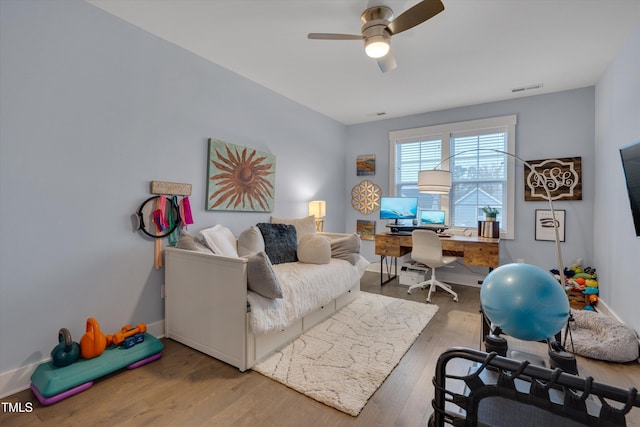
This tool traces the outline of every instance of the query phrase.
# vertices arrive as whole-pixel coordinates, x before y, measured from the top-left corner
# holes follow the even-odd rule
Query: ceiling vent
[[[542,82],[538,84],[534,84],[526,86],[511,89],[512,94],[513,93],[518,93],[527,91],[541,89],[543,86]]]

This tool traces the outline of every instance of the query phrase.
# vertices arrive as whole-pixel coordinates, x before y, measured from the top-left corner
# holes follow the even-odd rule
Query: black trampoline
[[[453,348],[445,352],[439,357],[434,378],[435,394],[433,401],[434,412],[429,421],[429,427],[451,426],[502,426],[506,427],[545,426],[549,427],[566,426],[626,426],[626,414],[634,407],[640,407],[640,399],[635,388],[624,389],[594,381],[591,377],[583,378],[560,371],[533,365],[526,361],[513,360],[499,355],[466,348]],[[468,374],[455,375],[448,371],[449,363],[455,361],[470,361],[465,364]],[[456,367],[460,370],[460,362]]]

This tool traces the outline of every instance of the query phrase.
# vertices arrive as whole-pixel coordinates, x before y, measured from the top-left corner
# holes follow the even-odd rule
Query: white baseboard
[[[41,364],[49,361],[50,357],[37,362],[6,372],[0,373],[0,398],[4,398],[27,389],[30,388],[31,380],[30,381],[31,376],[37,367]],[[164,337],[164,320],[147,325],[147,333],[155,337],[160,338]]]
[[[380,262],[372,262],[367,266],[366,271],[375,272],[379,272],[380,270]]]
[[[44,361],[34,363],[0,374],[0,398],[4,398],[24,390],[30,387],[30,378],[32,374],[40,364],[49,360],[49,359],[42,360]]]
[[[484,279],[484,276],[473,275],[452,271],[450,272],[445,269],[439,269],[437,273],[437,279],[443,282],[468,286],[477,287],[482,285],[477,282]]]

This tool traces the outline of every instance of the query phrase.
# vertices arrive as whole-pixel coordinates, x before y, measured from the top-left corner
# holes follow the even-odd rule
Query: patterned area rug
[[[438,306],[362,292],[354,302],[335,313],[332,317],[317,325],[264,361],[254,366],[254,370],[316,400],[353,416],[357,416],[370,398],[394,368],[438,310]]]

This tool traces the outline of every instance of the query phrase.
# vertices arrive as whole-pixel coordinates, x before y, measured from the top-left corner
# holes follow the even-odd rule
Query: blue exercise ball
[[[570,309],[568,298],[565,291],[558,281],[548,272],[538,267],[523,263],[502,265],[489,273],[483,282],[480,293],[480,297],[482,309],[493,325],[501,328],[506,334],[522,340],[533,341],[543,340],[552,337],[562,330],[568,320]]]

